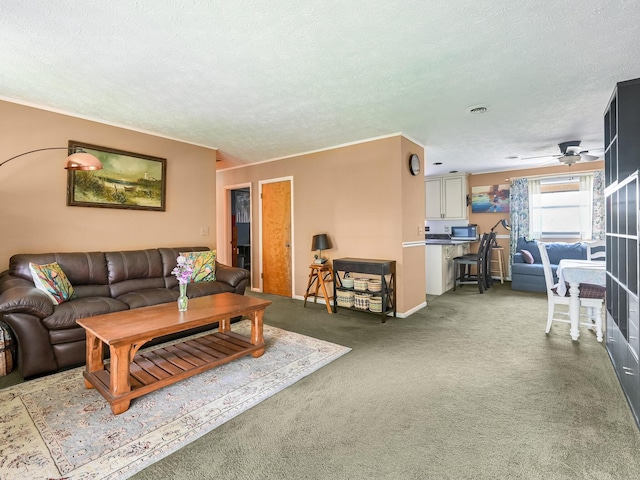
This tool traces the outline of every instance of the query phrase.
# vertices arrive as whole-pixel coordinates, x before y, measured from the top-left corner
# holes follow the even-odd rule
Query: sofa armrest
[[[521,253],[515,253],[513,257],[513,263],[525,263],[524,259]]]
[[[226,283],[235,288],[244,280],[248,280],[250,276],[250,272],[246,269],[235,267],[231,267],[217,262],[215,276],[216,274],[216,280]]]
[[[53,302],[45,293],[32,286],[19,286],[4,291],[0,296],[0,314],[21,313],[30,314],[43,319],[53,314],[54,310]]]

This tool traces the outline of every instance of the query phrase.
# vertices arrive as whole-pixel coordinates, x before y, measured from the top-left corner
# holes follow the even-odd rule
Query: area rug
[[[105,399],[93,389],[85,389],[82,375],[83,367],[26,382],[0,391],[0,479],[125,479],[185,445],[348,352],[349,348],[265,325],[264,330],[266,350],[260,358],[244,357],[133,400],[129,410],[119,415],[113,415]],[[232,330],[244,335],[250,335],[250,321],[244,320],[233,325]]]

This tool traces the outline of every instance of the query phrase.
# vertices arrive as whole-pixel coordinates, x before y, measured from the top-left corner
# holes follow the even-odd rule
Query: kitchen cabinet
[[[465,243],[449,244],[427,244],[425,255],[426,289],[426,294],[431,295],[440,295],[453,288],[454,283],[453,258],[469,253],[470,247],[470,243],[466,242]]]
[[[463,174],[451,175],[425,178],[426,220],[462,220],[467,219],[467,176]]]

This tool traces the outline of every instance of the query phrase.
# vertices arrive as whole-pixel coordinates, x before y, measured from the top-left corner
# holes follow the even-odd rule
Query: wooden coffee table
[[[109,403],[114,414],[119,414],[127,410],[132,399],[249,354],[256,358],[264,354],[263,314],[270,301],[229,293],[223,293],[189,300],[189,309],[185,312],[179,312],[175,302],[102,315],[76,320],[86,331],[86,368],[84,372],[85,384],[88,389],[95,387]],[[135,355],[141,346],[154,338],[183,331],[219,321],[218,331],[190,340]],[[249,316],[251,320],[251,338],[231,332],[231,319],[240,316]],[[110,360],[105,362],[103,354],[104,343],[110,348]]]

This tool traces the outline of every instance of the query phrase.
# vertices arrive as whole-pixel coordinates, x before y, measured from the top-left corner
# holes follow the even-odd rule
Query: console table
[[[382,310],[380,314],[383,323],[385,322],[388,313],[393,312],[393,316],[396,317],[396,286],[395,282],[396,270],[396,262],[392,260],[387,260],[356,258],[333,259],[334,285],[333,299],[334,301],[334,312],[337,312],[337,290],[343,290],[354,291],[354,288],[348,288],[343,286],[343,280],[347,274],[351,277],[353,273],[363,274],[363,276],[369,276],[373,275],[378,276],[381,281],[381,290],[376,292],[365,290],[359,292],[369,294],[377,297],[381,297],[382,303]],[[354,307],[340,307],[373,313],[368,310],[359,309]]]

